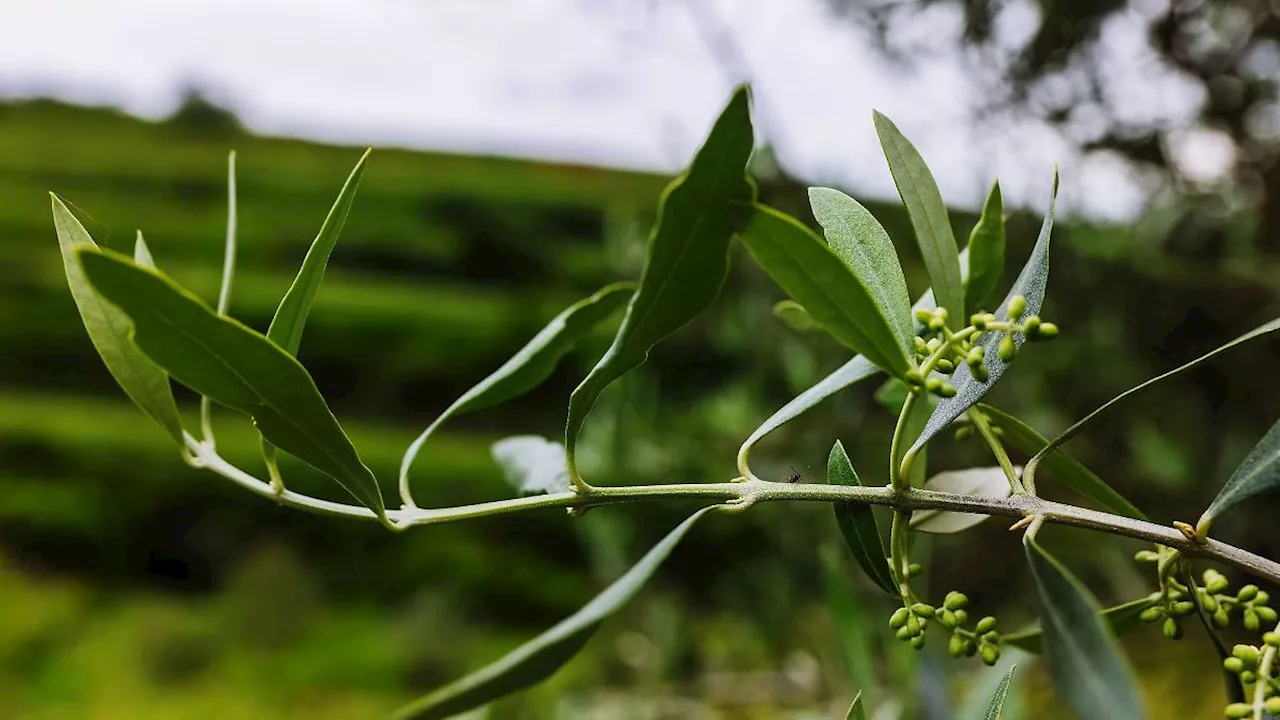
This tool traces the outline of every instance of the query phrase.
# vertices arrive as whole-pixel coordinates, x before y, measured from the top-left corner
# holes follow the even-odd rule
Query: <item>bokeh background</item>
[[[225,218],[225,154],[238,151],[241,248],[231,313],[262,330],[348,171],[365,145],[376,147],[299,353],[386,490],[408,442],[450,401],[501,362],[564,305],[615,279],[636,277],[659,190],[688,159],[735,83],[752,81],[760,145],[755,163],[764,199],[807,219],[804,187],[831,183],[864,200],[895,238],[914,295],[927,283],[869,120],[873,106],[894,117],[934,168],[962,239],[992,178],[1000,177],[1010,207],[1008,282],[1033,242],[1055,162],[1064,186],[1045,316],[1062,325],[1062,339],[1031,348],[992,398],[1050,435],[1117,392],[1209,349],[1280,311],[1280,6],[1273,0],[879,0],[703,0],[490,2],[60,1],[6,5],[0,19],[0,717],[31,718],[372,718],[495,657],[574,610],[680,519],[686,507],[610,508],[573,520],[555,511],[389,534],[372,526],[283,510],[183,465],[162,433],[128,404],[92,351],[64,284],[46,192],[67,198],[99,242],[126,249],[141,228],[162,268],[207,299],[216,295]],[[474,714],[478,718],[838,718],[857,688],[866,689],[876,718],[965,719],[994,674],[933,647],[917,655],[889,637],[886,603],[852,566],[826,507],[765,507],[701,524],[648,588],[549,683]],[[832,340],[788,328],[770,314],[781,294],[738,248],[730,280],[715,306],[605,395],[587,427],[583,459],[594,482],[718,481],[733,476],[736,446],[773,409],[847,359]],[[1163,386],[1099,422],[1070,448],[1157,521],[1193,520],[1280,411],[1276,343],[1265,340]],[[568,393],[609,341],[601,334],[529,397],[450,423],[417,463],[419,502],[458,503],[509,496],[487,447],[505,434],[559,434]],[[873,401],[874,384],[848,391],[770,437],[755,453],[758,472],[821,479],[826,449],[840,437],[865,478],[880,482],[893,418]],[[919,546],[933,591],[961,589],[1009,630],[1034,616],[1017,538],[996,522]],[[1144,629],[1125,639],[1154,717],[1219,718],[1224,695],[1204,633],[1193,627],[1179,644]],[[1053,528],[1045,539],[1109,604],[1149,593],[1151,579],[1129,561],[1137,543]],[[1274,496],[1235,511],[1220,536],[1266,555],[1280,554]],[[1008,717],[1058,718],[1042,665],[1025,660]],[[234,462],[258,468],[252,428],[226,412],[218,416],[219,445]],[[974,446],[941,440],[929,459],[935,469],[990,463]],[[284,467],[290,483],[328,497],[332,488],[294,464]],[[1044,493],[1072,499],[1050,480]]]

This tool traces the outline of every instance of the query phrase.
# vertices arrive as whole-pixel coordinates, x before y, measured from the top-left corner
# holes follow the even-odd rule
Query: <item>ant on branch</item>
[[[784,478],[783,482],[792,484],[804,482],[802,474],[793,466],[791,466],[792,472]]]

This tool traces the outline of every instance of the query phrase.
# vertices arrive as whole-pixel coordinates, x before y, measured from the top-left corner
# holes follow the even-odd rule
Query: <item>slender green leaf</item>
[[[1244,500],[1262,493],[1280,487],[1280,422],[1276,422],[1262,439],[1250,452],[1232,475],[1201,518],[1202,523],[1209,523],[1222,512]]]
[[[311,245],[293,282],[281,300],[268,329],[267,337],[292,355],[297,354],[306,320],[324,275],[329,258],[337,242],[353,203],[366,163],[372,149],[366,149],[349,175]]]
[[[756,205],[741,236],[752,256],[793,300],[801,304],[835,339],[864,355],[878,366],[897,376],[903,375],[910,366],[909,357],[902,349],[889,326],[885,324],[868,289],[822,239],[792,217],[762,205]]]
[[[265,439],[332,477],[351,494],[385,520],[384,504],[376,481],[333,416],[307,371],[291,356],[266,337],[232,319],[221,316],[157,271],[142,268],[117,253],[82,251],[77,254],[85,274],[98,292],[123,311],[133,323],[133,339],[139,349],[183,384],[221,404],[249,415]]]
[[[86,278],[76,256],[77,251],[94,252],[99,248],[84,227],[57,196],[51,194],[53,218],[69,288],[92,344],[113,377],[133,402],[145,413],[156,421],[181,447],[184,443],[183,429],[168,377],[164,371],[141,352],[129,338],[129,320],[123,312],[102,298]],[[149,256],[139,233],[139,247],[144,255]]]
[[[985,333],[981,339],[989,376],[985,382],[975,378],[967,364],[960,364],[950,380],[957,390],[955,396],[940,401],[925,430],[913,443],[911,453],[916,451],[977,402],[999,381],[1009,366],[999,358],[998,347],[1004,333],[994,331]],[[1020,295],[1026,299],[1026,315],[1037,314],[1043,302],[1049,273],[1049,250],[1059,180],[1055,171],[1049,206],[1036,243],[1024,267],[995,314],[1002,321],[1009,319],[1008,309],[1011,299]],[[1015,344],[1020,347],[1026,338],[1019,333],[1015,338]]]
[[[1056,448],[1044,457],[1043,463],[1056,477],[1073,490],[1094,500],[1107,509],[1119,514],[1140,519],[1148,519],[1141,511],[1080,462],[1060,448]],[[1004,432],[1003,439],[1020,450],[1034,456],[1047,446],[1048,440],[1035,430],[1017,418],[989,405],[980,404],[979,409],[993,420]]]
[[[837,524],[849,548],[858,564],[877,586],[894,596],[898,596],[898,586],[892,575],[876,520],[869,505],[864,503],[838,502],[833,504]],[[829,454],[827,477],[828,484],[836,485],[861,486],[860,481],[840,441],[836,441]]]
[[[991,699],[985,714],[984,720],[1001,720],[1003,713],[1004,703],[1009,691],[1016,668],[1016,664],[1008,669]]]
[[[984,204],[980,218],[970,235],[967,247],[969,251],[969,274],[964,287],[968,311],[976,311],[995,290],[1003,272],[1005,252],[1005,231],[1002,196],[999,183],[995,182],[992,187]]]
[[[142,232],[139,230],[136,235],[134,255],[134,262],[140,266],[152,269],[156,268],[155,262],[143,236]]]
[[[715,507],[708,507],[696,512],[673,530],[620,578],[571,616],[492,663],[400,709],[394,716],[397,720],[427,720],[449,717],[483,705],[532,685],[548,677],[569,661],[584,645],[602,621],[634,597],[697,520]]]
[[[236,260],[237,208],[236,155],[235,151],[231,151],[228,156],[228,207],[224,254],[223,274],[216,309],[217,315],[227,315],[232,289]]]
[[[503,438],[492,445],[491,454],[502,470],[507,481],[519,492],[525,494],[553,493],[570,490],[570,484],[563,446],[537,435],[522,435]]]
[[[806,332],[816,330],[821,330],[821,327],[800,304],[788,299],[777,302],[773,308],[773,314],[794,330],[801,332]]]
[[[1027,462],[1026,475],[1034,479],[1039,465],[1049,453],[1069,440],[1100,415],[1123,400],[1167,379],[1174,377],[1248,341],[1266,336],[1280,329],[1280,317],[1265,323],[1203,355],[1187,363],[1148,380],[1114,397],[1069,427],[1052,440],[1040,451]]]
[[[1025,665],[1034,658],[1016,648],[1010,647],[1002,647],[999,659],[994,665],[980,669],[965,683],[969,688],[961,705],[952,715],[952,720],[985,720],[993,698],[1002,693],[1004,698],[1000,716],[1001,720],[1015,720],[1020,717],[1022,706],[1019,686],[1009,682],[1006,688],[1006,682],[1015,666]]]
[[[1155,601],[1146,597],[1106,609],[1099,614],[1100,619],[1114,637],[1121,637],[1140,625],[1140,616],[1143,610],[1152,605]],[[1002,645],[1013,646],[1034,654],[1043,653],[1043,634],[1039,627],[1018,632],[1000,635]]]
[[[741,446],[737,460],[739,470],[744,477],[750,477],[748,463],[750,450],[763,437],[807,411],[829,397],[857,382],[877,374],[880,370],[863,356],[856,356],[787,403],[762,423]],[[923,308],[930,310],[937,308],[931,290],[923,294],[912,307],[912,311]],[[967,249],[961,253],[962,265],[967,269]],[[914,323],[913,335],[924,329],[922,324]],[[899,401],[893,409],[900,407]],[[913,465],[913,478],[916,472]]]
[[[1146,716],[1130,670],[1122,656],[1112,635],[1098,616],[1099,610],[1096,601],[1071,573],[1036,543],[1034,530],[1024,535],[1024,545],[1033,578],[1037,587],[1039,612],[1042,621],[1044,650],[1055,687],[1061,700],[1080,720],[1143,720]]]
[[[527,343],[500,367],[466,392],[437,417],[410,446],[403,457],[400,469],[400,480],[402,492],[407,488],[409,470],[425,442],[444,421],[459,414],[494,406],[532,390],[549,377],[560,360],[603,321],[612,315],[630,299],[635,286],[630,283],[614,283],[568,307],[554,318]]]
[[[910,217],[931,283],[940,306],[950,311],[953,316],[960,317],[964,315],[965,290],[962,282],[958,248],[945,206],[934,178],[917,149],[910,143],[893,122],[878,112],[874,112],[874,123],[893,178]]]
[[[569,403],[565,442],[571,478],[578,479],[574,458],[576,439],[588,413],[605,387],[646,360],[652,347],[695,317],[715,299],[728,271],[728,248],[739,221],[740,204],[754,202],[755,186],[746,176],[746,167],[755,143],[746,86],[737,89],[685,174],[666,188],[650,240],[639,289],[631,301],[610,348],[572,394]]]
[[[881,319],[897,342],[902,355],[909,363],[913,353],[913,322],[906,282],[893,244],[886,231],[867,209],[851,197],[831,188],[813,187],[809,189],[810,203],[816,219],[823,228],[828,245],[862,283],[868,291]]]
[[[940,472],[925,483],[924,489],[932,491],[992,498],[1005,498],[1010,496],[1011,490],[1008,479],[1000,467],[988,467]],[[990,518],[983,514],[928,510],[917,510],[912,513],[910,527],[914,530],[936,534],[952,534],[975,526]]]
[[[845,720],[867,720],[867,716],[865,710],[862,699],[862,693],[860,690],[855,697],[846,715]]]

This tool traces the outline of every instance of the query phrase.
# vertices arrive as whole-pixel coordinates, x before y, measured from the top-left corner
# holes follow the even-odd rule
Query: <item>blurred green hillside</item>
[[[224,233],[227,150],[238,151],[240,253],[231,314],[263,330],[360,149],[252,136],[213,109],[192,104],[165,123],[144,122],[115,112],[36,101],[0,107],[0,559],[0,715],[31,718],[375,717],[480,663],[570,612],[674,523],[684,508],[601,510],[574,521],[554,512],[388,534],[376,527],[285,511],[182,464],[164,434],[128,404],[92,351],[65,285],[50,217],[48,191],[67,199],[98,242],[126,250],[141,228],[161,268],[208,300],[216,295]],[[375,151],[307,328],[300,355],[389,496],[403,448],[452,399],[497,366],[563,306],[612,280],[637,276],[663,176],[532,161],[379,149]],[[892,645],[881,663],[882,604],[847,567],[826,507],[765,507],[705,524],[644,596],[548,686],[497,705],[491,717],[825,717],[860,685],[877,681],[907,694],[914,680],[956,671],[959,690],[975,667],[936,655],[917,662]],[[1026,365],[992,396],[1049,434],[1116,393],[1277,314],[1280,264],[1247,241],[1247,216],[1199,243],[1200,210],[1174,202],[1130,229],[1064,222],[1056,236],[1047,317],[1063,326],[1064,338],[1028,351]],[[593,412],[582,452],[588,476],[601,483],[728,479],[738,443],[775,408],[846,359],[834,342],[790,330],[770,315],[780,292],[741,254],[713,311],[657,349],[652,366],[625,379]],[[1193,518],[1280,410],[1275,343],[1246,348],[1105,420],[1071,449],[1159,522]],[[509,494],[487,452],[492,440],[514,433],[560,434],[567,395],[608,341],[603,334],[528,397],[456,422],[428,446],[414,473],[420,503],[461,503]],[[893,418],[873,404],[871,386],[850,391],[762,444],[757,469],[784,475],[792,465],[819,482],[826,448],[839,436],[868,481],[878,482]],[[961,588],[1014,624],[1030,618],[1020,551],[996,522],[935,545],[931,588]],[[1148,583],[1126,560],[1135,544],[1059,530],[1048,534],[1105,599],[1130,599]],[[1173,683],[1166,647],[1152,632],[1132,640],[1149,693],[1187,707],[1219,707],[1212,663],[1182,667],[1205,681]],[[1280,554],[1273,497],[1241,513],[1224,537],[1261,553]],[[226,412],[218,417],[219,447],[237,465],[260,468],[251,427]],[[901,248],[913,294],[925,284],[904,215],[890,203],[868,203]],[[770,202],[805,218],[803,185],[767,175],[761,193]],[[1039,218],[1017,213],[1009,219],[1011,279],[1033,241]],[[935,468],[990,462],[976,448],[947,440],[929,458]],[[328,482],[286,462],[288,482],[315,495],[341,499]],[[1028,702],[1044,701],[1043,679],[1031,674]],[[973,216],[955,213],[957,236],[966,238]]]

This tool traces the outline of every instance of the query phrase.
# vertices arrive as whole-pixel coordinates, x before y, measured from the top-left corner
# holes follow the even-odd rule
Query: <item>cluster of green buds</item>
[[[1264,682],[1262,711],[1274,715],[1280,714],[1280,684],[1275,677],[1276,663],[1262,663],[1262,652],[1268,652],[1274,655],[1280,647],[1280,634],[1274,631],[1263,634],[1264,648],[1242,644],[1235,645],[1231,656],[1223,660],[1223,666],[1225,670],[1238,676],[1242,685],[1253,685]],[[1241,719],[1256,716],[1257,707],[1250,703],[1232,703],[1225,708],[1226,718]],[[1267,677],[1262,677],[1263,665],[1267,665]]]
[[[979,619],[972,629],[964,627],[968,621],[968,598],[962,593],[953,590],[946,595],[941,609],[925,603],[915,603],[908,607],[898,608],[890,618],[890,627],[896,631],[896,637],[911,644],[913,648],[920,649],[924,647],[927,627],[932,622],[951,633],[948,646],[949,653],[955,658],[979,656],[986,665],[993,665],[998,661],[1000,636],[996,631],[997,619],[990,616]]]
[[[970,326],[954,332],[948,326],[948,313],[945,308],[916,310],[915,319],[925,327],[923,334],[915,338],[915,358],[918,366],[908,371],[905,378],[908,384],[944,398],[954,397],[957,389],[950,383],[931,374],[935,371],[942,376],[950,376],[961,363],[967,364],[976,380],[985,381],[989,375],[980,338],[987,332],[1000,332],[1004,334],[998,347],[998,353],[1001,360],[1007,363],[1012,361],[1017,351],[1014,337],[1020,333],[1030,340],[1052,339],[1058,335],[1058,329],[1055,324],[1042,321],[1037,315],[1026,315],[1027,303],[1022,295],[1012,297],[1009,306],[1009,321],[1000,321],[994,314],[980,311],[970,316]]]

